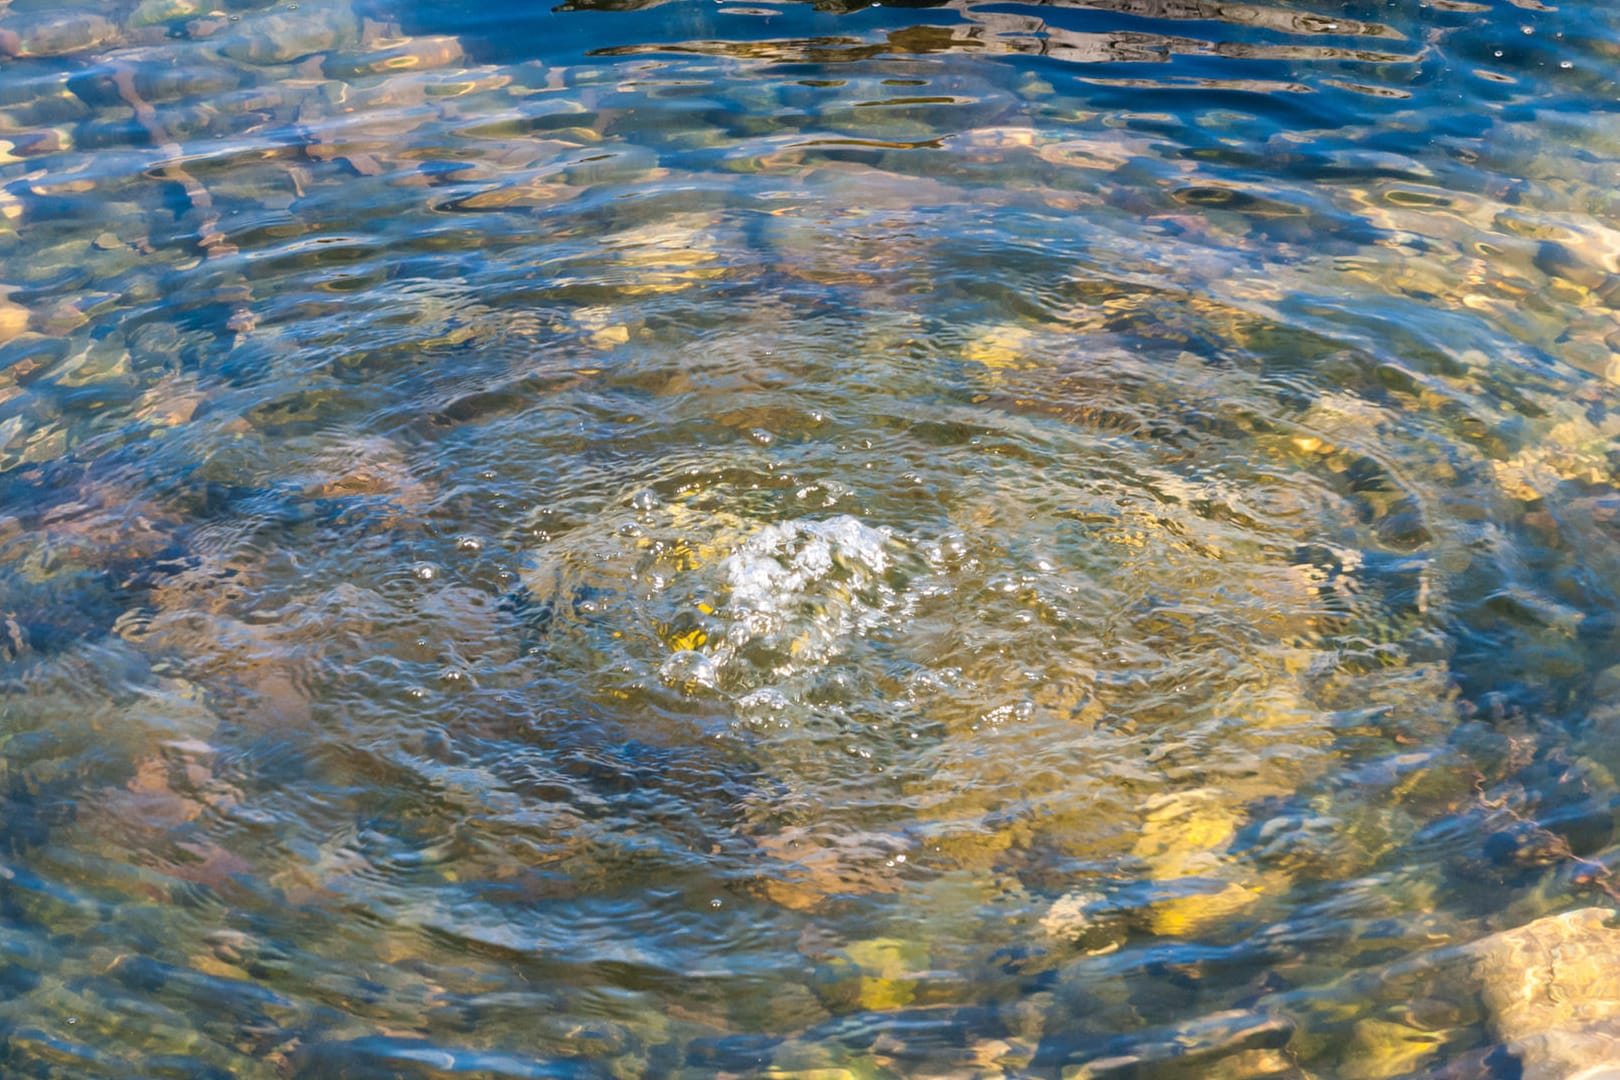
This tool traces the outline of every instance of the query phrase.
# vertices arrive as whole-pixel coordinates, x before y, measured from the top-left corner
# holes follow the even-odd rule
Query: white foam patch
[[[846,650],[853,639],[894,621],[903,606],[903,599],[883,578],[893,565],[893,534],[845,515],[823,520],[797,520],[768,524],[749,537],[718,566],[728,597],[720,613],[728,625],[710,656],[723,680],[735,689],[763,688],[798,673],[824,666]]]
[[[855,578],[880,576],[890,564],[885,549],[891,536],[846,515],[823,521],[792,521],[767,525],[743,544],[740,550],[725,560],[723,567],[730,592],[730,610],[743,615],[772,615],[782,612],[842,566]]]

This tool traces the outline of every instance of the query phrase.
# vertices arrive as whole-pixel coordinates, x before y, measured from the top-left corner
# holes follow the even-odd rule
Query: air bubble
[[[474,553],[482,550],[483,546],[482,540],[474,536],[469,536],[465,535],[457,538],[456,544],[458,549],[463,552]]]
[[[418,563],[413,567],[412,572],[413,576],[420,580],[425,582],[434,580],[437,575],[437,569],[432,564],[424,563]]]
[[[690,691],[698,687],[714,687],[718,680],[718,671],[713,660],[709,657],[692,650],[681,650],[668,657],[661,666],[659,673],[666,685]]]

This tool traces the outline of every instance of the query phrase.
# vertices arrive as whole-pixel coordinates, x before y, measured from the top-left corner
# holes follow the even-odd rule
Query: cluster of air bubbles
[[[1522,35],[1527,37],[1532,36],[1536,33],[1536,28],[1529,24],[1522,24],[1519,29]],[[1572,70],[1575,66],[1573,61],[1567,59],[1558,61],[1558,67],[1562,70]],[[1492,56],[1497,59],[1503,59],[1506,54],[1504,49],[1499,48],[1492,50]],[[1556,31],[1554,37],[1559,40],[1564,39],[1565,35],[1563,31]]]
[[[769,688],[814,671],[831,686],[843,677],[826,666],[864,634],[892,621],[903,599],[885,576],[893,566],[893,534],[846,515],[823,520],[797,520],[765,524],[716,564],[716,585],[726,598],[715,614],[724,624],[723,631],[673,652],[659,670],[666,685],[693,690],[739,683],[746,714],[768,715],[780,709],[776,699],[748,692]]]
[[[660,667],[660,676],[667,685],[690,690],[698,688],[715,688],[719,681],[719,669],[713,658],[691,649],[684,649],[671,654]]]

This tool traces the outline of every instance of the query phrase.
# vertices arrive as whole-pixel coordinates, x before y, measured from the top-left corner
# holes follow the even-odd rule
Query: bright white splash
[[[888,529],[870,527],[853,517],[844,515],[824,520],[795,520],[764,525],[717,566],[728,598],[720,613],[727,625],[706,658],[713,667],[697,664],[692,657],[679,652],[666,661],[660,674],[672,682],[727,683],[732,689],[757,690],[801,672],[821,667],[845,651],[852,640],[892,622],[904,607],[903,597],[884,578],[893,565],[894,536]],[[706,678],[692,679],[693,667],[703,668]]]

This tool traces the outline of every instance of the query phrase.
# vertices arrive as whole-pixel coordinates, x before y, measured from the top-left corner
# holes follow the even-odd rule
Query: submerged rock
[[[1439,1034],[1397,1022],[1368,1018],[1355,1024],[1351,1045],[1338,1073],[1347,1080],[1379,1080],[1410,1075],[1418,1070],[1442,1048],[1443,1040]]]
[[[0,345],[10,341],[27,331],[30,319],[30,312],[26,307],[4,298],[9,289],[0,286]]]
[[[456,64],[464,58],[463,47],[457,38],[444,35],[433,35],[419,38],[410,38],[388,43],[385,47],[362,55],[333,57],[326,65],[327,74],[337,78],[352,78],[357,76],[420,69],[446,68]]]
[[[1056,1037],[1045,1042],[1034,1064],[1058,1065],[1063,1080],[1097,1080],[1132,1077],[1185,1066],[1224,1074],[1221,1064],[1235,1056],[1258,1069],[1249,1075],[1271,1075],[1277,1071],[1253,1057],[1257,1052],[1274,1051],[1287,1045],[1295,1030],[1287,1017],[1243,1010],[1227,1010],[1179,1024],[1133,1032],[1105,1039]]]
[[[927,968],[927,949],[923,944],[891,938],[873,938],[851,943],[838,954],[828,966],[820,987],[823,996],[830,1006],[840,1011],[852,1009],[881,1011],[901,1008],[911,1003],[917,995],[922,972]]]
[[[152,26],[198,15],[202,6],[195,0],[142,0],[130,15],[129,22],[131,26],[140,27]]]
[[[291,7],[232,24],[232,34],[221,44],[221,52],[228,58],[244,63],[263,66],[290,63],[312,55],[346,47],[358,40],[360,23],[346,0],[332,0],[326,3],[307,1],[295,9]]]
[[[46,57],[63,56],[94,49],[115,40],[118,35],[117,29],[109,20],[93,12],[81,10],[70,10],[12,20],[9,26],[0,29],[0,54],[15,57]]]
[[[1606,924],[1612,913],[1600,908],[1586,908],[1535,922],[1485,939],[1472,946],[1473,972],[1481,985],[1490,1030],[1522,1064],[1524,1080],[1594,1080],[1620,1075],[1620,930]]]
[[[1209,788],[1155,797],[1148,802],[1145,820],[1133,854],[1147,865],[1153,878],[1172,887],[1143,913],[1147,928],[1159,935],[1198,935],[1235,918],[1261,897],[1258,891],[1221,878],[1224,862],[1220,854],[1233,838],[1239,821],[1231,809],[1223,805],[1219,793]]]

